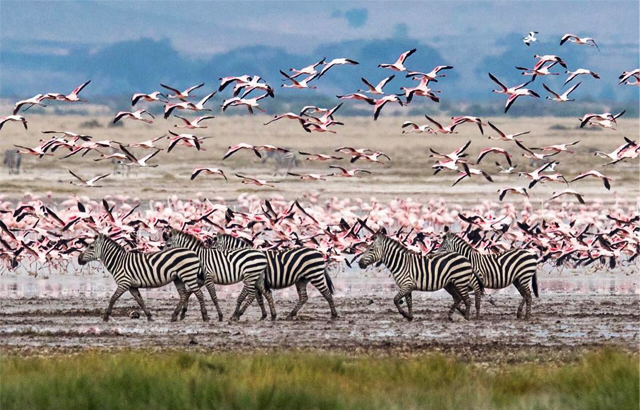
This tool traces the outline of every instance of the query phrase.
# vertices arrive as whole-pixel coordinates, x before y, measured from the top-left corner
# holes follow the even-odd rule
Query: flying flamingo
[[[298,177],[302,180],[311,180],[322,181],[326,181],[326,177],[331,176],[333,176],[332,175],[310,174],[300,174],[289,172],[287,172],[288,175]]]
[[[360,90],[359,88],[358,92],[367,92],[373,94],[381,95],[384,94],[383,89],[386,85],[389,82],[395,78],[395,74],[382,80],[375,86],[374,86],[368,81],[363,77],[361,79],[363,83],[367,86],[368,90]]]
[[[573,190],[567,189],[565,190],[557,193],[555,192],[553,193],[551,198],[547,201],[551,201],[565,195],[571,195],[577,198],[580,203],[582,204],[586,204],[586,203],[583,198],[583,195]]]
[[[405,71],[407,70],[405,66],[403,65],[405,60],[410,56],[418,50],[414,48],[412,49],[407,51],[401,54],[400,56],[395,63],[391,64],[383,63],[385,64],[379,64],[378,67],[381,68],[387,68],[396,71],[400,72]]]
[[[494,147],[489,147],[491,148],[486,148],[481,151],[476,162],[478,163],[479,165],[481,161],[487,154],[492,153],[496,153],[504,156],[510,166],[513,166],[511,158],[511,155],[505,150],[500,148]]]
[[[42,94],[37,94],[30,98],[16,102],[12,114],[17,115],[21,107],[28,104],[28,107],[24,110],[26,111],[35,105],[40,105],[38,106],[46,107],[46,105],[41,102],[46,97]]]
[[[103,187],[99,185],[95,185],[96,182],[110,175],[110,173],[94,177],[94,178],[87,180],[84,179],[80,177],[70,170],[68,172],[82,183],[77,183],[73,181],[70,182],[70,184],[81,186],[96,187]]]
[[[307,156],[306,160],[309,161],[319,161],[338,160],[342,160],[343,158],[342,157],[330,155],[322,154],[306,153],[308,152],[299,151],[299,154],[302,155]]]
[[[204,172],[205,173],[211,175],[221,175],[228,183],[228,180],[226,176],[223,171],[223,170],[216,168],[196,168],[192,173],[190,179],[190,180],[194,180],[199,174]]]
[[[494,81],[500,88],[500,90],[494,90],[491,92],[499,94],[505,94],[509,95],[514,94],[517,90],[522,88],[526,86],[531,83],[533,79],[525,83],[512,87],[507,88],[507,87],[500,82],[497,78],[490,73],[488,73],[488,74],[492,81]]]
[[[183,121],[185,125],[173,125],[177,128],[196,129],[202,129],[209,128],[205,125],[200,125],[201,122],[206,120],[216,118],[213,116],[201,116],[193,120],[189,120],[186,118],[177,115],[173,115]]]
[[[620,84],[624,83],[632,77],[636,77],[640,76],[640,68],[629,71],[623,71],[623,72],[619,77],[620,80],[619,83]]]
[[[514,141],[517,136],[529,134],[531,132],[529,131],[516,133],[514,134],[506,134],[499,130],[495,125],[490,122],[487,124],[499,134],[499,137],[494,137],[490,136],[487,138],[493,140]]]
[[[452,117],[452,123],[456,123],[458,125],[462,124],[466,122],[469,122],[477,124],[480,131],[483,136],[484,134],[482,126],[483,125],[488,125],[483,123],[479,117],[467,116],[459,116],[457,117]]]
[[[433,70],[428,73],[418,72],[408,72],[406,76],[407,78],[414,77],[426,77],[430,81],[437,82],[437,78],[446,77],[446,75],[442,74],[438,75],[439,71],[452,69],[455,67],[448,65],[442,65],[440,66],[436,66]]]
[[[528,197],[529,197],[529,195],[525,187],[506,187],[499,190],[499,197],[500,201],[504,201],[503,200],[508,193],[511,193],[521,195]]]
[[[445,127],[442,127],[442,125],[430,117],[425,114],[425,116],[430,122],[434,124],[436,128],[434,129],[435,133],[448,134],[450,134],[457,133],[453,131],[459,124],[457,123],[453,123]]]
[[[22,122],[23,126],[24,126],[25,130],[28,130],[27,122],[26,118],[20,115],[11,115],[0,118],[0,130],[1,130],[5,123],[8,122]]]
[[[527,36],[523,37],[522,40],[527,46],[530,46],[530,43],[538,41],[536,40],[538,39],[534,36],[540,32],[534,31],[527,33]]]
[[[428,124],[420,125],[417,124],[410,121],[405,121],[402,125],[403,129],[408,127],[412,127],[407,131],[408,130],[403,130],[402,133],[425,133],[423,132],[431,133],[435,134],[436,133]]]
[[[166,95],[158,91],[156,91],[149,94],[141,93],[136,93],[132,95],[131,105],[134,106],[141,100],[148,102],[153,102],[157,101],[165,103],[169,102],[159,97],[169,98]]]
[[[479,169],[471,168],[465,163],[462,164],[464,171],[460,173],[458,177],[454,182],[452,186],[456,185],[465,178],[471,178],[472,175],[480,175],[490,182],[494,182],[490,175],[484,171]]]
[[[192,96],[190,93],[197,89],[202,88],[205,84],[206,83],[203,83],[190,87],[183,91],[181,91],[175,88],[167,86],[168,85],[161,84],[162,87],[174,92],[174,95],[168,95],[169,100],[170,99],[179,99],[183,101]]]
[[[371,105],[375,105],[375,100],[372,98],[368,96],[361,93],[350,93],[352,94],[340,95],[335,96],[340,99],[351,99],[355,100],[364,101],[370,104]]]
[[[309,82],[319,77],[317,74],[307,77],[303,81],[299,81],[290,76],[281,70],[280,69],[280,73],[288,79],[293,84],[281,84],[281,87],[285,88],[304,89],[315,89],[318,87],[308,85]]]
[[[329,168],[335,169],[339,169],[342,173],[335,173],[331,175],[333,176],[348,177],[357,177],[357,173],[362,173],[371,174],[371,172],[367,170],[356,168],[349,170],[346,169],[342,167],[334,165],[330,165]]]
[[[323,59],[317,62],[311,64],[299,70],[292,68],[288,69],[295,74],[290,77],[291,78],[295,78],[301,75],[307,75],[311,76],[316,74],[317,73],[316,68],[320,65],[326,64],[325,63],[326,58],[323,58]]]
[[[242,105],[246,106],[250,114],[253,114],[253,110],[254,108],[264,112],[266,111],[260,107],[259,108],[258,101],[265,98],[270,94],[263,94],[263,95],[249,99],[244,99],[236,97],[223,101],[222,108],[223,113],[229,106],[237,106]]]
[[[244,176],[240,174],[233,174],[238,177],[242,179],[241,183],[249,185],[264,186],[275,187],[272,183],[277,183],[281,181],[274,181],[262,180],[254,178]]]
[[[548,97],[547,95],[546,99],[561,102],[575,101],[575,99],[569,99],[568,97],[579,85],[580,87],[581,82],[579,82],[567,90],[562,94],[559,94],[550,89],[547,85],[543,83],[543,87],[550,93],[554,96],[552,97]]]
[[[135,156],[134,156],[121,144],[119,144],[120,149],[124,154],[130,162],[123,164],[128,166],[151,167],[157,167],[157,164],[151,165],[145,163],[156,155],[162,150],[156,148],[156,151],[138,160]]]
[[[610,178],[595,170],[591,170],[591,171],[584,172],[573,178],[570,182],[573,182],[584,178],[591,177],[598,178],[602,180],[604,185],[607,190],[610,190],[611,186],[610,185],[611,180]]]
[[[277,121],[281,119],[294,119],[299,121],[302,120],[304,121],[304,118],[300,115],[291,112],[287,112],[289,113],[286,113],[274,116],[274,118],[267,122],[262,125],[267,125],[273,122]]]
[[[258,147],[245,143],[241,143],[236,145],[232,146],[229,147],[227,153],[224,155],[223,160],[224,160],[232,155],[238,151],[244,149],[249,149],[253,151],[258,158],[262,157],[258,150]]]
[[[318,75],[318,78],[322,77],[328,70],[335,66],[340,65],[357,65],[360,63],[356,61],[351,59],[345,58],[336,58],[327,63],[325,63],[325,66]]]
[[[594,119],[601,121],[607,120],[616,123],[616,119],[624,114],[627,111],[625,110],[620,113],[614,117],[610,112],[600,114],[590,113],[586,114],[580,119],[581,123],[580,128],[582,128]]]
[[[247,75],[243,75],[241,76],[232,76],[220,78],[218,79],[222,82],[221,83],[218,89],[219,92],[224,90],[227,86],[233,83],[239,83],[237,82],[247,83],[251,80],[251,76]]]
[[[166,136],[167,135],[162,135],[162,136],[152,139],[144,141],[137,143],[128,144],[127,146],[131,148],[155,149],[163,150],[162,148],[158,148],[154,146],[154,143],[161,139],[165,138]]]
[[[595,46],[598,51],[600,51],[598,46],[593,38],[587,37],[585,37],[581,38],[575,35],[571,34],[566,34],[562,36],[560,43],[561,47],[567,41],[575,43],[581,45],[586,45]]]
[[[150,124],[154,121],[142,117],[142,114],[148,114],[152,118],[156,119],[152,114],[147,111],[143,109],[141,109],[134,112],[130,112],[122,111],[118,112],[114,118],[113,122],[114,124],[124,118],[128,118],[145,122]]]
[[[566,74],[570,74],[566,80],[564,84],[565,85],[573,79],[579,75],[590,75],[594,78],[596,79],[600,79],[600,76],[596,73],[590,70],[580,68],[574,71],[565,71]]]
[[[86,100],[81,100],[78,95],[92,80],[89,80],[75,88],[70,94],[65,95],[58,93],[46,93],[44,99],[54,99],[59,101],[72,102],[86,102]]]
[[[530,148],[528,148],[521,143],[520,141],[516,140],[514,140],[518,146],[526,152],[525,154],[522,154],[522,156],[529,159],[542,160],[543,160],[548,157],[552,156],[557,155],[559,151],[551,154],[541,154],[533,152]]]
[[[540,98],[540,95],[530,89],[520,88],[521,89],[517,89],[514,93],[509,96],[506,102],[505,107],[505,113],[508,111],[511,106],[515,103],[516,99],[522,96],[528,96],[538,98]]]

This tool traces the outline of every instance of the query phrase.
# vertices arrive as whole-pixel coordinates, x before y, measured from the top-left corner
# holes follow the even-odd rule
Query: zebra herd
[[[224,319],[217,299],[215,285],[228,285],[242,282],[244,286],[237,300],[232,320],[237,321],[256,298],[262,313],[261,321],[268,316],[262,298],[267,298],[272,320],[277,319],[272,290],[295,286],[300,300],[286,318],[293,319],[308,300],[307,286],[310,282],[323,296],[329,304],[332,319],[338,317],[333,298],[334,289],[323,253],[314,249],[302,247],[284,250],[255,250],[245,241],[227,234],[218,234],[210,247],[193,235],[172,228],[164,231],[165,248],[159,252],[145,254],[129,252],[107,236],[100,234],[80,255],[78,260],[81,265],[99,259],[116,280],[117,288],[102,319],[108,321],[115,302],[128,290],[150,321],[153,317],[146,308],[138,289],[158,287],[174,282],[180,298],[170,320],[185,319],[190,295],[194,293],[199,301],[203,320],[208,321],[202,286],[208,291],[217,311],[219,321]],[[454,300],[448,312],[448,319],[452,320],[456,309],[469,320],[471,305],[470,292],[475,296],[476,318],[480,317],[481,301],[485,288],[498,289],[514,285],[523,297],[517,309],[517,318],[527,320],[531,317],[532,291],[538,297],[536,272],[537,256],[532,252],[516,249],[497,254],[483,254],[477,251],[463,239],[445,229],[440,247],[436,254],[422,255],[411,251],[400,242],[381,232],[374,234],[372,242],[359,259],[359,268],[382,264],[392,273],[399,290],[393,300],[400,314],[409,321],[413,320],[412,291],[446,290]],[[406,311],[401,305],[406,301]]]

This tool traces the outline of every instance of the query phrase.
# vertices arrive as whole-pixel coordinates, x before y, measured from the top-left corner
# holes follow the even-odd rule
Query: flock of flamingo
[[[606,216],[598,199],[585,201],[584,195],[568,187],[569,183],[587,178],[599,178],[608,191],[612,180],[597,169],[580,172],[570,179],[555,171],[558,155],[571,155],[579,140],[536,148],[526,146],[518,137],[529,132],[508,133],[474,115],[454,117],[445,125],[426,115],[427,124],[402,123],[403,133],[453,134],[462,124],[475,124],[483,136],[487,125],[496,135],[488,138],[511,142],[527,157],[544,163],[532,172],[518,172],[531,180],[527,187],[503,187],[498,193],[500,202],[509,194],[523,195],[523,209],[488,201],[467,211],[437,199],[421,205],[408,199],[383,204],[373,200],[331,198],[325,201],[308,194],[305,200],[288,202],[278,196],[264,202],[252,195],[242,195],[230,207],[223,201],[170,199],[166,202],[150,202],[146,208],[126,197],[106,196],[100,201],[74,198],[56,204],[47,199],[27,194],[16,206],[9,201],[0,202],[0,257],[2,269],[16,269],[22,261],[63,269],[98,231],[128,243],[130,249],[142,252],[157,250],[162,246],[162,229],[173,225],[208,240],[218,231],[250,239],[257,248],[313,247],[322,251],[332,261],[350,264],[377,230],[382,228],[417,252],[428,253],[437,248],[441,227],[456,224],[478,248],[486,251],[524,247],[537,249],[541,261],[551,261],[558,266],[577,265],[610,266],[634,261],[640,251],[640,217],[634,206],[619,199]],[[265,125],[286,119],[297,121],[305,132],[336,133],[337,115],[345,99],[371,105],[375,121],[388,103],[406,106],[420,96],[439,103],[441,92],[428,87],[440,81],[453,66],[439,65],[429,72],[411,71],[405,66],[410,56],[417,52],[415,48],[402,53],[395,63],[379,63],[378,68],[404,74],[418,83],[415,87],[400,87],[399,93],[385,93],[397,74],[372,82],[362,77],[365,88],[336,97],[341,101],[331,108],[305,106],[298,112],[289,112],[274,116]],[[220,86],[195,102],[195,92],[206,85],[202,83],[183,90],[162,84],[166,92],[134,93],[130,105],[164,103],[164,119],[178,118],[173,128],[192,130],[204,129],[215,116],[206,114],[190,120],[177,112],[211,112],[206,106],[216,94],[232,86],[232,96],[221,101],[222,112],[235,107],[264,111],[260,101],[275,97],[275,89],[257,75],[220,77]],[[63,158],[96,152],[94,161],[115,160],[133,167],[158,167],[151,162],[163,149],[154,144],[168,138],[167,154],[179,145],[200,151],[206,138],[171,130],[165,135],[125,146],[116,140],[95,141],[93,137],[69,131],[41,130],[53,136],[34,147],[16,144],[22,154],[51,158],[58,149]],[[551,70],[561,65],[567,75],[565,86],[581,75],[600,80],[598,73],[580,67],[571,72],[561,56],[536,54],[533,68],[516,67],[531,80],[509,88],[489,72],[490,80],[499,86],[492,92],[506,95],[505,114],[520,97],[541,98],[537,92],[527,87],[540,77],[562,75]],[[471,140],[451,153],[431,152],[434,173],[453,171],[457,174],[454,185],[467,178],[482,177],[492,182],[491,174],[474,166],[490,155],[502,157],[508,166],[497,163],[501,173],[516,174],[510,151],[496,147],[483,148],[474,163],[466,152]],[[339,66],[360,64],[351,58],[338,58],[328,61],[324,58],[301,69],[280,70],[286,89],[317,89],[316,82]],[[20,122],[26,130],[29,124],[22,113],[49,100],[70,103],[85,101],[78,96],[92,81],[86,81],[68,94],[47,92],[16,102],[12,115],[0,118],[0,130],[10,122]],[[549,200],[572,195],[581,204],[577,211],[566,201],[556,209],[533,209],[527,196],[538,183],[566,183],[566,189],[554,193]],[[392,158],[377,149],[345,147],[335,149],[353,162],[388,163]],[[640,145],[626,137],[612,153],[596,152],[611,165],[639,157]],[[579,121],[580,127],[600,127],[614,130],[622,113],[586,113]],[[318,181],[331,177],[357,177],[372,171],[330,164],[331,174],[292,174],[304,180]],[[230,146],[223,159],[246,149],[260,158],[265,151],[290,152],[281,146],[240,143]],[[112,120],[152,122],[157,119],[148,109],[118,112]],[[577,82],[565,91],[555,90],[542,83],[550,101],[561,103],[575,101],[568,96],[583,83]],[[69,169],[75,185],[94,187],[110,173],[86,178]],[[621,73],[618,84],[640,86],[640,68]],[[340,155],[299,151],[310,161],[340,161]],[[598,47],[593,39],[566,34],[560,42]],[[221,168],[195,168],[190,179],[206,174],[218,175],[228,181],[228,177]],[[235,173],[245,185],[272,186],[273,182]],[[536,41],[536,31],[522,39],[527,46]],[[133,149],[152,151],[147,155],[137,154]],[[113,153],[101,152],[110,147]]]

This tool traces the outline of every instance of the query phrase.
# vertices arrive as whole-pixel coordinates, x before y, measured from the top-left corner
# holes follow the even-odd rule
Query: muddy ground
[[[618,281],[610,286],[602,281],[586,286],[580,283],[560,287],[557,281],[542,281],[541,297],[534,300],[533,318],[527,322],[515,320],[515,311],[520,299],[516,293],[508,289],[492,293],[495,307],[484,301],[481,320],[466,321],[458,314],[453,323],[445,319],[451,298],[445,293],[414,293],[415,320],[410,323],[402,319],[392,302],[394,291],[392,282],[362,290],[340,283],[335,301],[341,318],[331,321],[326,301],[313,290],[309,301],[294,322],[283,320],[296,301],[295,294],[290,291],[276,293],[276,306],[279,316],[275,322],[259,320],[259,308],[254,304],[240,322],[228,322],[234,307],[237,288],[220,294],[225,320],[218,322],[212,303],[207,300],[211,322],[203,323],[194,298],[185,322],[171,323],[169,319],[177,298],[170,291],[142,294],[155,318],[153,322],[129,317],[130,312],[139,308],[128,294],[117,303],[112,320],[107,325],[100,320],[108,299],[109,287],[98,292],[58,292],[56,297],[29,296],[2,298],[0,305],[0,348],[6,353],[31,355],[64,353],[96,348],[114,350],[135,348],[246,352],[251,351],[315,350],[352,354],[414,354],[444,352],[479,361],[553,360],[603,346],[613,346],[637,352],[640,311],[638,286]]]

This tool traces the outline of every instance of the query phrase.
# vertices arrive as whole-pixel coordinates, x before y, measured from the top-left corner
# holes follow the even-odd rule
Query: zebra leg
[[[207,278],[205,280],[205,286],[210,295],[216,309],[218,315],[219,321],[223,321],[223,314],[219,305],[215,288],[215,286],[212,279],[207,274]]]
[[[517,318],[520,319],[522,318],[522,309],[526,303],[526,309],[524,317],[524,320],[529,320],[531,315],[531,308],[532,300],[531,291],[529,286],[524,284],[518,283],[517,288],[523,298],[518,308]]]
[[[251,304],[256,297],[256,290],[255,286],[250,287],[246,286],[245,285],[245,289],[243,289],[243,293],[246,289],[246,299],[243,306],[242,307],[241,306],[237,315],[234,312],[234,317],[231,319],[237,321],[243,315],[246,310]]]
[[[236,308],[233,315],[231,319],[231,321],[238,321],[241,315],[244,310],[241,309],[243,303],[249,294],[248,286],[245,284],[237,300],[236,307]],[[253,297],[252,296],[251,301],[252,302],[253,301]]]
[[[462,300],[462,299],[458,293],[456,288],[455,285],[451,284],[446,285],[444,289],[453,297],[454,301],[454,302],[450,309],[449,309],[447,317],[449,321],[453,321],[453,315]]]
[[[413,317],[412,304],[412,293],[410,292],[405,296],[405,300],[407,304],[407,307],[409,316]]]
[[[261,291],[257,291],[256,294],[256,299],[261,311],[261,316],[260,321],[265,320],[267,316],[267,313],[265,308],[263,299]]]
[[[186,302],[190,292],[187,292],[183,282],[175,281],[175,285],[178,291],[180,298],[179,302],[174,311],[171,318],[171,322],[175,322],[178,318],[178,314],[180,313],[182,308]]]
[[[184,305],[183,304],[182,309],[180,314],[180,318],[179,318],[181,321],[185,319],[188,308],[188,304],[190,296],[191,296],[192,292],[189,292],[187,295]]]
[[[147,318],[148,321],[153,321],[152,316],[151,314],[146,307],[138,288],[130,288],[129,290],[132,295],[138,304],[145,314]]]
[[[128,286],[118,286],[118,287],[114,293],[111,298],[107,309],[104,314],[103,319],[106,323],[109,319],[110,314],[111,315],[113,307],[116,301],[128,290]]]
[[[258,303],[261,303],[263,295],[266,298],[269,306],[271,316],[271,320],[274,321],[277,315],[276,312],[273,297],[271,290],[266,290],[263,281],[259,280],[257,284],[258,292],[257,296],[258,300]],[[263,316],[266,317],[266,313],[263,309]],[[261,307],[262,309],[262,304]]]
[[[325,299],[328,303],[331,311],[331,319],[335,319],[339,317],[335,307],[333,296],[326,283],[326,278],[325,280],[323,276],[323,279],[318,283],[311,282],[320,292]]]
[[[480,318],[481,303],[482,297],[482,292],[478,289],[474,291],[475,302],[476,312],[476,319],[479,320]]]
[[[517,319],[521,319],[522,317],[522,311],[526,302],[524,298],[524,292],[520,283],[516,280],[513,283],[523,298],[518,306],[517,311]]]
[[[411,294],[412,290],[409,288],[401,288],[397,295],[394,298],[394,302],[400,314],[411,322],[413,319],[413,315],[405,312],[400,303],[401,300],[406,297],[407,294]]]
[[[201,289],[198,289],[198,290],[194,292],[199,302],[203,321],[209,321],[209,318],[207,312],[206,305],[203,293],[202,293]],[[191,291],[187,297],[187,301],[191,293]]]
[[[286,320],[290,320],[297,316],[298,312],[307,301],[308,299],[307,290],[306,290],[308,282],[306,281],[299,281],[295,283],[299,298],[298,302],[292,311],[287,315]]]

